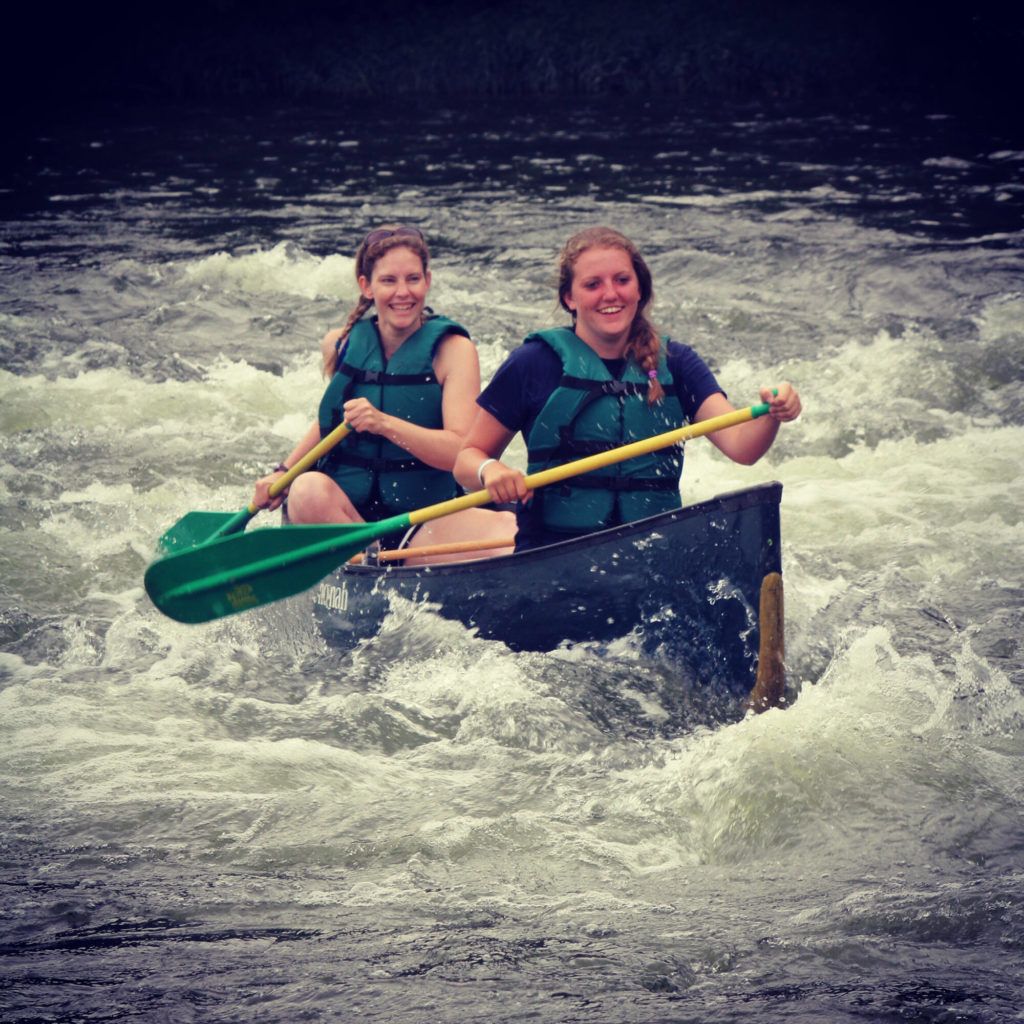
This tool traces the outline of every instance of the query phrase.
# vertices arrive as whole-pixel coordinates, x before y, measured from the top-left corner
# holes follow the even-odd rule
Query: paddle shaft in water
[[[207,621],[279,600],[310,588],[375,539],[450,514],[489,503],[491,499],[486,489],[377,522],[360,524],[293,526],[223,537],[190,550],[168,556],[150,565],[145,576],[146,591],[157,607],[171,618],[190,623]],[[768,413],[770,405],[763,403],[680,428],[526,476],[525,485],[531,490],[748,421]]]

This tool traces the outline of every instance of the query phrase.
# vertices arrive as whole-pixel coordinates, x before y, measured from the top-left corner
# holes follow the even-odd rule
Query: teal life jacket
[[[620,379],[614,379],[602,359],[567,327],[530,334],[525,343],[539,341],[550,346],[562,361],[563,373],[558,386],[549,397],[526,438],[529,474],[681,427],[687,422],[663,351],[659,360],[658,377],[666,396],[652,406],[646,401],[650,383],[644,370],[629,358]],[[541,501],[536,511],[545,530],[567,533],[585,533],[621,522],[630,522],[680,506],[679,483],[683,462],[682,448],[675,445],[539,489],[530,503]]]
[[[469,334],[462,326],[445,317],[433,315],[386,360],[374,320],[359,320],[349,333],[342,359],[322,398],[318,418],[322,437],[343,422],[345,401],[364,396],[380,411],[428,429],[443,429],[442,390],[431,365],[441,338],[450,333]],[[353,431],[317,462],[317,469],[331,476],[359,509],[380,501],[392,516],[450,499],[458,493],[452,473],[429,466],[383,436]]]

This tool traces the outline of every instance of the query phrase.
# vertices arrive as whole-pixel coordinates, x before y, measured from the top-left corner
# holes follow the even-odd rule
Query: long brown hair
[[[394,249],[404,246],[420,256],[425,274],[429,268],[430,255],[425,241],[417,229],[404,229],[402,225],[384,225],[369,233],[360,245],[355,258],[355,275],[357,282],[362,276],[371,280],[374,266],[384,255]],[[324,357],[323,376],[329,378],[335,373],[340,349],[354,326],[373,305],[373,301],[365,297],[360,291],[359,299],[349,314],[338,340],[331,352]],[[385,231],[396,232],[381,238],[373,239],[376,234]]]
[[[576,262],[585,251],[594,248],[617,248],[625,252],[629,257],[640,286],[640,301],[627,339],[626,352],[648,375],[650,381],[647,398],[649,405],[664,398],[664,391],[657,377],[657,373],[662,346],[660,337],[645,313],[654,298],[652,276],[649,268],[634,243],[622,233],[610,227],[599,226],[580,231],[568,240],[558,262],[558,294],[560,306],[576,318],[567,301],[573,282]]]

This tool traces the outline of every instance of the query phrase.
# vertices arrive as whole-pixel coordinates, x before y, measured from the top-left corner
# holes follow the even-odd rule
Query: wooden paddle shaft
[[[490,550],[495,548],[514,547],[515,537],[506,537],[486,540],[471,540],[380,551],[376,556],[377,561],[384,562],[443,554]],[[365,552],[352,557],[349,564],[361,564],[365,559]]]
[[[783,587],[781,573],[773,572],[764,576],[760,596],[759,619],[760,645],[756,682],[747,701],[746,707],[760,713],[769,709],[783,706],[786,681],[785,669]]]

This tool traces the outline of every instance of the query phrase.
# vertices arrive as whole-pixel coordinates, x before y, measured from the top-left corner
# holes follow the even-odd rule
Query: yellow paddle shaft
[[[533,490],[570,477],[582,474],[688,440],[749,421],[768,412],[769,404],[762,403],[634,442],[526,476],[524,481],[528,489]],[[409,525],[415,525],[469,508],[481,506],[491,501],[489,492],[485,489],[408,513]]]
[[[296,477],[312,466],[316,461],[349,433],[351,429],[348,424],[343,422],[326,436],[294,465],[286,471],[285,475],[271,485],[268,492],[271,498],[276,497],[286,489]],[[248,512],[253,516],[259,511],[258,507],[251,503],[248,507]]]

